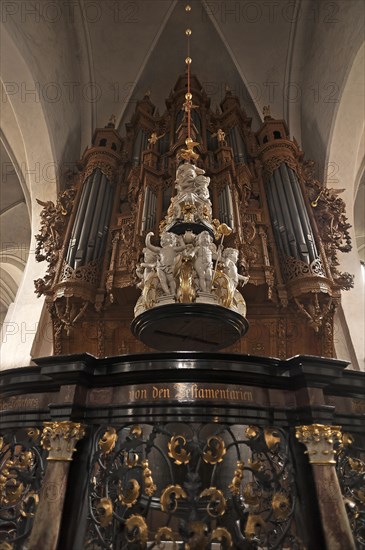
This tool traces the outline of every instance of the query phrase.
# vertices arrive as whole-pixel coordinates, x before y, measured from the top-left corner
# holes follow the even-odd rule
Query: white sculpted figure
[[[239,254],[237,249],[231,248],[226,248],[223,252],[222,256],[224,265],[224,273],[229,277],[233,284],[235,290],[237,287],[240,280],[244,284],[248,283],[249,278],[239,274],[236,264],[238,260],[238,256]]]
[[[151,274],[156,272],[157,254],[148,248],[143,249],[144,256],[143,261],[137,265],[136,274],[141,280],[137,285],[138,288],[143,289]]]
[[[176,173],[176,188],[179,195],[189,193],[194,193],[195,188],[196,168],[193,164],[188,163],[184,163],[179,166]]]
[[[199,169],[199,172],[195,179],[195,192],[197,196],[210,204],[211,204],[210,199],[208,187],[210,182],[210,178],[204,175],[205,171]]]
[[[176,291],[175,272],[175,268],[178,258],[177,254],[185,249],[185,244],[177,246],[176,237],[173,233],[166,232],[162,233],[160,239],[161,247],[152,245],[150,241],[153,235],[152,231],[146,235],[146,247],[150,250],[158,255],[156,265],[157,276],[158,276],[163,292],[168,295],[171,294],[175,295]]]
[[[197,237],[196,241],[197,245],[195,248],[195,259],[194,266],[198,276],[200,289],[204,292],[209,292],[211,288],[213,272],[213,260],[216,256],[217,251],[212,238],[208,231],[202,231]]]

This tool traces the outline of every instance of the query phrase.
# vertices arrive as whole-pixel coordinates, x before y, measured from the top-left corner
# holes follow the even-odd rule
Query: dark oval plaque
[[[247,320],[239,314],[227,308],[217,305],[192,303],[194,304],[171,304],[152,308],[135,318],[131,325],[131,330],[136,337],[149,347],[162,351],[215,351],[230,346],[246,333],[249,326]]]

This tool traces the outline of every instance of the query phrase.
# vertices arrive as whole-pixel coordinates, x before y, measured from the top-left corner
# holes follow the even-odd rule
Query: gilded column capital
[[[333,448],[334,442],[342,440],[341,426],[332,426],[317,424],[312,424],[314,425],[300,426],[296,427],[296,438],[307,447],[306,455],[308,454],[310,464],[321,464],[323,465],[336,463],[334,456],[336,452]]]
[[[72,461],[72,455],[75,450],[75,445],[77,441],[83,438],[85,434],[85,428],[82,424],[69,421],[63,421],[61,422],[45,422],[41,440],[42,447],[50,453],[46,460],[53,461]]]

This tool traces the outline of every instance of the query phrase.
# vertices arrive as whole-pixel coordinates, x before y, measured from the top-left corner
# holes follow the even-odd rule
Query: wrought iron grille
[[[26,428],[10,434],[4,434],[0,439],[0,547],[4,550],[26,550],[26,541],[31,531],[45,469],[45,453],[40,444],[41,429],[36,428]]]
[[[279,428],[214,424],[161,423],[152,425],[148,424],[101,427],[95,436],[94,453],[89,474],[88,521],[84,547],[88,550],[107,549],[139,549],[168,548],[191,550],[214,548],[234,548],[250,550],[264,548],[272,550],[282,548],[297,550],[304,548],[297,534],[295,518],[298,508],[295,483],[295,474],[288,444],[288,434]]]

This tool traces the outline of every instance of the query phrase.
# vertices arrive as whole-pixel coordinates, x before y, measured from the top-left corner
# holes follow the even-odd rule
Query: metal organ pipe
[[[230,185],[227,185],[226,190],[227,195],[228,213],[228,221],[229,221],[228,225],[233,229],[234,229],[234,223],[233,204],[231,190],[229,186]]]
[[[107,185],[105,197],[96,236],[96,242],[94,250],[93,260],[97,260],[101,255],[103,251],[108,231],[113,201],[114,193],[114,184],[107,183]]]
[[[76,269],[100,258],[106,241],[114,194],[114,185],[111,184],[106,176],[97,168],[87,179],[84,185],[77,211],[66,258],[67,264]]]
[[[98,225],[100,220],[100,216],[105,196],[106,186],[106,178],[104,174],[102,174],[99,186],[97,198],[95,204],[91,225],[89,228],[89,232],[87,244],[86,255],[85,259],[83,263],[87,264],[92,261],[94,253],[94,249],[96,244],[96,240]]]
[[[239,130],[237,126],[234,126],[228,133],[228,137],[230,145],[233,150],[234,158],[235,163],[242,163],[246,161],[246,151],[244,143],[241,135]]]
[[[227,222],[227,208],[226,195],[226,191],[225,193],[226,188],[224,188],[222,192],[222,212],[223,216],[222,216],[224,221]]]
[[[239,130],[237,126],[235,126],[233,130],[235,135],[236,149],[235,161],[238,162],[245,162],[246,160],[246,153],[244,143],[241,135]]]
[[[288,173],[286,168],[286,164],[284,163],[279,167],[283,187],[286,198],[287,203],[290,217],[295,234],[297,246],[297,254],[299,254],[301,260],[307,263],[310,263],[310,260],[308,252],[308,248],[306,242],[305,237],[301,223],[297,206]]]
[[[76,252],[76,245],[78,241],[87,205],[87,201],[90,191],[90,185],[87,184],[92,176],[93,175],[89,175],[87,183],[86,181],[83,186],[79,203],[70,239],[67,253],[66,258],[66,263],[71,266],[73,266],[74,259]]]
[[[299,215],[302,225],[305,236],[311,263],[314,259],[319,258],[319,256],[314,239],[314,235],[311,227],[309,218],[300,186],[296,173],[289,167],[285,165],[288,173],[292,188],[296,201],[298,211]]]
[[[274,172],[274,179],[276,188],[280,202],[283,216],[284,224],[283,228],[287,235],[289,246],[291,253],[290,255],[294,257],[299,259],[299,257],[294,227],[293,227],[287,202],[286,199],[284,188],[280,173],[277,169]]]
[[[154,193],[152,193],[152,199],[153,197],[152,203],[152,207],[150,223],[150,229],[154,229],[155,221],[156,217],[157,201],[157,195]]]
[[[151,191],[149,187],[146,196],[147,203],[146,212],[146,231],[148,231],[150,227],[150,220],[151,202],[152,198],[151,195]]]
[[[102,173],[98,168],[93,173],[90,182],[91,187],[85,215],[81,228],[79,239],[77,245],[74,263],[75,264],[70,267],[77,268],[85,264],[84,259],[85,259],[86,249],[88,242],[91,221],[93,217]]]
[[[291,256],[308,264],[312,263],[315,259],[319,257],[316,247],[312,230],[297,176],[293,170],[284,163],[282,163],[279,168],[274,171],[266,187],[270,212],[278,246],[287,256]]]
[[[275,235],[276,234],[278,246],[286,256],[290,256],[290,251],[288,239],[285,230],[284,220],[279,200],[277,191],[275,188],[275,181],[272,175],[266,188],[268,193],[268,202],[273,224],[274,230]]]
[[[138,132],[134,143],[133,152],[133,163],[135,166],[139,164],[141,157],[143,149],[144,151],[147,147],[147,136],[143,129],[141,127]]]
[[[141,229],[141,233],[145,231],[146,230],[147,218],[148,198],[149,188],[147,188],[146,191],[144,199],[143,209],[142,214]]]
[[[103,235],[100,246],[99,257],[101,256],[105,248],[106,242],[107,242],[109,226],[109,222],[112,214],[114,198],[115,187],[114,183],[110,188],[110,196],[107,209],[106,214],[104,225]]]

